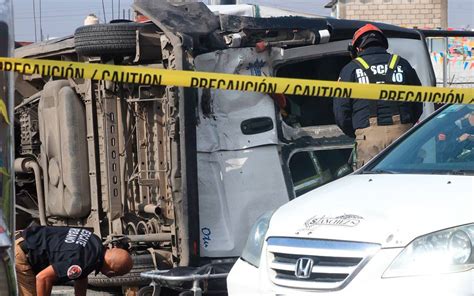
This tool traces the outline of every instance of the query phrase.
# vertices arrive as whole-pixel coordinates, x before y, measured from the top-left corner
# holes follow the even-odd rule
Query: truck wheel
[[[101,56],[105,55],[110,56],[133,56],[136,52],[136,31],[140,28],[147,25],[138,23],[131,22],[129,23],[120,23],[102,24],[83,26],[76,29],[74,37],[76,52],[81,55],[86,56]]]
[[[153,296],[154,288],[155,287],[149,286],[141,288],[138,292],[137,295],[138,296]]]
[[[150,271],[155,269],[151,255],[148,254],[146,255],[131,256],[134,264],[133,268],[130,273],[123,276],[119,276],[111,278],[109,278],[104,275],[100,273],[96,275],[90,274],[88,278],[88,282],[91,286],[98,287],[130,286],[142,286],[150,284],[150,279],[142,278],[139,273],[143,272]]]

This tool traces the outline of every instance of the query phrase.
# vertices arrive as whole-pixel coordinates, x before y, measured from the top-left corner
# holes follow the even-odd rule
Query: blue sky
[[[57,37],[72,34],[75,28],[82,25],[84,18],[90,13],[94,13],[103,20],[104,16],[101,0],[42,0],[42,11],[41,20],[43,36],[45,38]],[[15,25],[16,39],[23,41],[35,41],[35,31],[33,9],[33,1],[35,1],[36,7],[36,33],[37,39],[40,39],[39,11],[39,0],[14,0]],[[270,6],[280,7],[298,11],[323,15],[329,15],[330,11],[323,7],[329,0],[241,0],[240,3],[252,3]],[[448,21],[450,27],[462,28],[468,25],[474,29],[474,0],[449,0],[448,8]],[[120,16],[125,11],[125,15],[128,16],[128,10],[133,0],[104,0],[105,12],[105,16],[109,22],[112,15],[112,6],[114,9],[114,16],[118,17],[118,7],[120,3]]]

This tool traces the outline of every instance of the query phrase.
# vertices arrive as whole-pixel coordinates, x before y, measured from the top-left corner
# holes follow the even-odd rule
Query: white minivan
[[[474,295],[474,105],[451,105],[439,110],[392,145],[358,172],[309,192],[276,210],[260,217],[250,234],[242,256],[234,266],[227,280],[229,295],[289,295],[315,293],[322,295]]]

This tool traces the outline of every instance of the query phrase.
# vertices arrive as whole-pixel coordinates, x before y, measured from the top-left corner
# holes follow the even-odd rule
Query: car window
[[[382,172],[411,173],[444,174],[474,174],[474,106],[468,105],[453,105],[444,109],[433,117],[398,144],[374,165],[370,166],[365,172],[376,171]]]
[[[333,110],[333,99],[320,97],[318,93],[313,96],[286,95],[286,104],[283,119],[287,125],[294,127],[302,127],[328,125],[335,125],[335,120]],[[280,67],[277,73],[277,77],[308,79],[332,81],[337,81],[340,73],[343,67],[351,61],[348,53],[327,54],[318,58],[295,63],[291,63]]]
[[[352,169],[348,162],[351,154],[351,149],[334,149],[331,150],[300,151],[292,155],[289,162],[289,166],[293,183],[293,187],[296,197],[301,195],[322,185],[351,173]]]

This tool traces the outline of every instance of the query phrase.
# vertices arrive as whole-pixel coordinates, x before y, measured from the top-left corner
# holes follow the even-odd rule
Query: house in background
[[[335,18],[364,20],[388,23],[405,27],[415,27],[433,29],[440,28],[447,29],[448,0],[332,0],[324,6],[332,10],[331,15]]]

